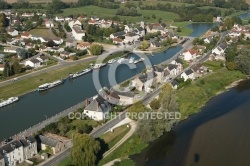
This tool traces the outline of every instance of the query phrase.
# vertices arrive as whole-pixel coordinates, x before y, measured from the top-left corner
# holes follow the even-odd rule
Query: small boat
[[[119,58],[117,62],[121,64],[124,60],[125,62],[125,58],[120,58],[120,60]]]
[[[60,79],[62,80],[58,80],[51,83],[47,83],[43,84],[38,87],[38,91],[42,91],[53,88],[54,87],[64,83],[65,81],[65,79]]]
[[[112,64],[112,63],[116,62],[116,59],[112,59],[108,61],[108,64]]]
[[[106,63],[102,63],[100,64],[95,64],[93,67],[93,69],[98,69],[106,65]]]
[[[134,62],[136,65],[139,61],[140,60],[135,60]]]
[[[130,65],[132,63],[134,63],[134,58],[132,56],[129,60]]]
[[[88,68],[84,70],[71,75],[70,79],[71,78],[76,78],[83,75],[88,73],[91,72],[92,69],[90,68]]]
[[[19,98],[17,97],[11,97],[6,100],[1,102],[0,103],[0,108],[11,104],[19,100]]]
[[[135,65],[136,64],[139,62],[145,61],[144,60],[144,58],[140,58],[140,59],[134,61]]]

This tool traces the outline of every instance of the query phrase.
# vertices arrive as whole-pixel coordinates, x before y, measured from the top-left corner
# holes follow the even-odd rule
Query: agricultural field
[[[141,21],[144,16],[144,20],[148,22],[158,22],[159,18],[162,18],[162,22],[168,23],[179,17],[177,14],[170,12],[161,11],[155,10],[142,10],[138,12],[142,14],[142,16],[118,16],[122,21],[125,20],[128,22],[137,22]],[[114,17],[116,13],[116,9],[111,9],[103,8],[95,6],[84,6],[86,7],[74,8],[69,8],[64,10],[63,15],[68,16],[66,15],[75,14],[83,14],[89,16],[93,16],[105,18],[110,18]],[[153,18],[152,17],[153,13],[156,17],[155,19]],[[149,17],[148,19],[146,18]]]
[[[147,6],[145,5],[151,6],[155,6],[159,3],[163,4],[167,4],[168,3],[172,5],[170,6],[176,6],[176,7],[184,5],[187,6],[194,5],[192,4],[191,4],[180,2],[163,1],[151,0],[147,0],[145,1],[141,1],[142,3],[143,5],[141,6]],[[135,4],[139,5],[139,3],[140,1],[129,1],[132,2]],[[124,6],[124,4],[121,4],[121,6]]]
[[[50,2],[52,2],[52,0],[27,0],[29,3],[40,4],[38,3],[43,4]],[[70,3],[73,2],[74,3],[78,1],[79,0],[61,0],[66,3]],[[10,3],[14,3],[18,1],[19,0],[6,0],[6,2]]]

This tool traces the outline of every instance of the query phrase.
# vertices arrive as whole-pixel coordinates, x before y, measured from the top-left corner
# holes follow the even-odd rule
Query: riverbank
[[[75,64],[71,64],[69,63],[71,62],[65,62],[65,65],[65,66],[59,66],[54,70],[47,71],[43,72],[40,74],[14,82],[8,85],[4,86],[1,87],[0,99],[6,99],[13,96],[22,96],[31,92],[35,91],[38,87],[39,85],[61,79],[62,78],[67,78],[69,74],[70,73],[74,73],[87,68],[91,63],[95,63],[95,61],[91,60],[88,61],[83,63],[78,62],[80,63]],[[125,56],[129,53],[123,52],[118,52],[109,56],[104,60],[105,62],[109,60],[110,59],[119,57],[124,56]],[[32,74],[33,72],[37,72],[39,71],[34,71],[27,74]],[[66,63],[68,63],[70,64],[66,65]]]
[[[190,85],[184,87],[176,91],[176,94],[178,98],[178,102],[180,103],[180,112],[182,116],[182,120],[186,119],[191,115],[196,113],[200,111],[203,106],[213,97],[219,92],[225,91],[227,88],[231,88],[237,85],[241,81],[247,77],[239,71],[230,71],[225,68],[221,68],[211,73],[206,76],[195,81]],[[128,160],[127,158],[132,155],[140,152],[148,146],[148,144],[139,139],[135,134],[129,140],[116,150],[116,151],[106,158],[100,161],[98,165],[102,165],[111,161],[118,158]],[[134,143],[133,148],[137,150],[131,150],[130,143]],[[131,159],[129,163],[134,163]]]

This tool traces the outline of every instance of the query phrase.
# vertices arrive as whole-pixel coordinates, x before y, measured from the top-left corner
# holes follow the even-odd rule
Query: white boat
[[[6,106],[15,102],[19,100],[19,98],[17,97],[11,97],[6,100],[1,102],[0,103],[0,108]]]
[[[130,65],[132,63],[134,63],[134,58],[132,56],[129,60]]]
[[[100,64],[95,64],[93,67],[93,69],[98,69],[106,65],[106,63],[102,63]]]
[[[72,78],[76,78],[85,74],[89,73],[92,69],[88,68],[84,70],[71,75],[70,77]]]
[[[108,64],[112,64],[112,63],[116,62],[116,59],[112,59],[108,61]]]
[[[135,65],[136,64],[139,62],[145,61],[144,60],[144,58],[140,58],[140,59],[134,61]]]
[[[140,60],[135,60],[134,62],[136,65],[139,61]]]
[[[42,91],[53,88],[54,87],[64,83],[66,81],[63,79],[59,80],[56,81],[51,83],[47,83],[43,84],[38,87],[38,91]]]
[[[120,60],[119,58],[117,62],[121,64],[124,60],[125,62],[125,58],[120,58]]]

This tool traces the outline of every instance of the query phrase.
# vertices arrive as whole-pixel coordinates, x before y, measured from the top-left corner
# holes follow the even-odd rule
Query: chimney
[[[85,100],[85,107],[87,107],[89,103],[88,98]]]

